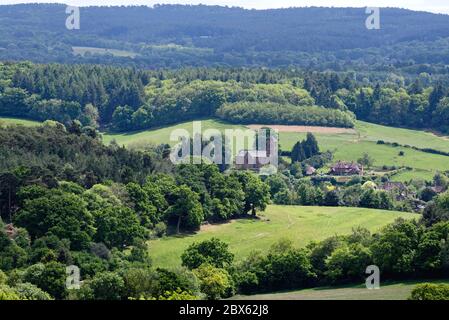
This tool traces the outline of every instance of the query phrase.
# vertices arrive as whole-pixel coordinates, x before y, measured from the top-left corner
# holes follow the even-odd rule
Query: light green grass
[[[13,118],[8,118],[0,117],[0,126],[3,125],[14,125],[33,126],[37,126],[41,124],[41,123],[36,121],[30,120],[21,119]]]
[[[430,148],[443,151],[449,151],[449,139],[445,137],[440,137],[428,132],[388,127],[357,121],[356,127],[357,133],[329,134],[316,134],[321,151],[329,150],[334,152],[334,161],[340,160],[355,161],[366,152],[374,159],[374,165],[378,167],[385,165],[398,167],[403,166],[412,168],[415,170],[403,172],[393,177],[394,181],[407,181],[414,179],[431,180],[437,171],[444,171],[449,170],[449,157],[435,154],[427,153],[410,148],[396,147],[389,145],[378,145],[376,141],[381,140],[392,142],[397,142],[404,145],[415,146],[421,148]],[[108,145],[113,139],[120,145],[137,148],[141,148],[148,144],[156,145],[166,143],[173,145],[178,142],[170,140],[170,134],[176,129],[184,129],[192,133],[192,122],[185,122],[179,124],[151,130],[123,133],[103,133],[103,141]],[[305,138],[306,133],[280,132],[279,139],[282,150],[290,150],[297,141]],[[203,131],[209,129],[217,129],[223,132],[226,129],[245,129],[244,125],[235,125],[220,121],[211,119],[201,121]],[[9,123],[21,123],[27,125],[34,125],[38,123],[25,120],[5,119]],[[398,156],[400,151],[405,151],[405,156]]]
[[[238,300],[321,300],[405,300],[410,296],[411,292],[417,284],[426,282],[437,283],[449,283],[449,280],[422,280],[418,281],[407,281],[400,283],[389,283],[381,284],[380,289],[368,290],[364,285],[340,287],[332,288],[326,287],[279,293],[252,295],[248,296],[236,296],[231,299]]]
[[[237,260],[244,258],[254,249],[265,251],[274,243],[280,239],[285,238],[291,239],[296,246],[303,246],[312,240],[322,240],[333,235],[350,233],[353,227],[362,226],[374,232],[399,217],[412,219],[418,216],[415,214],[359,208],[333,207],[318,207],[282,206],[270,205],[266,211],[260,214],[261,220],[247,219],[235,220],[229,223],[218,225],[208,225],[195,234],[172,236],[150,241],[149,246],[154,265],[162,267],[173,267],[181,264],[180,255],[192,242],[201,241],[216,237],[228,243]]]
[[[191,135],[193,130],[193,122],[185,122],[183,123],[169,126],[152,130],[124,133],[107,133],[103,134],[103,141],[107,144],[114,140],[120,145],[131,146],[129,147],[142,146],[146,144],[166,144],[175,145],[178,141],[170,141],[170,136],[173,131],[179,129],[187,130]],[[237,129],[248,130],[244,125],[233,125],[220,121],[207,119],[209,120],[202,120],[201,125],[202,131],[209,129],[216,129],[222,132],[227,129]]]
[[[429,132],[383,126],[361,121],[357,121],[356,129],[360,133],[362,140],[376,142],[379,140],[383,140],[386,142],[396,142],[402,145],[408,145],[420,148],[429,148],[446,152],[449,152],[449,137],[441,137]]]
[[[104,48],[90,47],[86,47],[72,46],[73,54],[78,55],[84,56],[86,53],[97,54],[101,55],[110,54],[117,57],[125,57],[134,58],[138,55],[136,53],[129,51],[114,49]]]
[[[387,145],[378,145],[376,141],[381,140],[392,142],[397,142],[401,144],[425,148],[425,147],[443,151],[449,151],[449,139],[445,137],[440,137],[433,134],[421,131],[387,127],[369,123],[357,121],[356,127],[357,133],[329,134],[316,134],[321,150],[333,150],[335,160],[355,161],[366,152],[373,158],[375,166],[407,166],[416,170],[402,173],[394,178],[397,181],[407,181],[413,178],[417,179],[430,180],[436,172],[449,170],[449,158],[445,156],[421,152],[412,148],[394,147]],[[159,144],[164,143],[175,144],[170,139],[170,133],[175,129],[186,129],[191,133],[192,122],[188,122],[159,129],[132,133],[116,134],[104,134],[104,142],[109,143],[113,138],[121,145],[139,147],[148,143]],[[306,133],[280,132],[279,139],[282,150],[290,150],[297,141],[305,138]],[[222,131],[226,129],[244,128],[244,126],[228,124],[217,120],[203,120],[202,124],[204,129],[214,128]],[[405,156],[398,156],[400,151],[405,151]]]

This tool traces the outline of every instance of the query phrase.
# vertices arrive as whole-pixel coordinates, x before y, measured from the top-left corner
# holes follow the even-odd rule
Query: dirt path
[[[357,132],[355,129],[347,128],[312,126],[305,126],[283,125],[262,125],[255,124],[246,126],[251,129],[256,130],[265,127],[267,127],[278,130],[280,132],[288,132],[307,133],[305,132],[318,133],[341,134],[341,133],[356,134]]]

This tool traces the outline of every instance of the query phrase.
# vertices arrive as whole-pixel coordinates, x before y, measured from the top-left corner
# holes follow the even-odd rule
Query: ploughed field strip
[[[255,124],[246,126],[251,129],[256,130],[267,127],[274,129],[279,131],[277,132],[287,132],[308,133],[306,132],[317,133],[339,134],[341,133],[355,134],[358,132],[354,129],[343,128],[335,127],[311,126],[286,125],[264,125]]]

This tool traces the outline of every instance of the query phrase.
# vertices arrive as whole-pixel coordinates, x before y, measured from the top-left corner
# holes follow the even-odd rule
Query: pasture
[[[319,241],[334,235],[342,235],[351,233],[352,229],[359,226],[364,227],[371,231],[375,232],[400,217],[408,219],[412,219],[419,216],[409,213],[359,208],[333,207],[314,207],[269,205],[266,211],[258,214],[261,219],[243,219],[233,220],[229,223],[203,226],[198,233],[174,235],[150,241],[149,245],[150,255],[153,260],[153,265],[159,267],[180,266],[181,262],[180,256],[190,244],[216,237],[228,243],[237,260],[244,258],[253,250],[267,251],[271,245],[281,239],[291,239],[296,246],[304,246],[313,240]]]
[[[449,152],[449,139],[427,132],[415,130],[387,127],[360,121],[357,121],[355,129],[342,132],[334,133],[328,131],[315,133],[322,151],[329,150],[333,152],[335,160],[355,161],[366,152],[374,159],[374,166],[401,166],[413,168],[415,170],[402,173],[392,179],[399,181],[407,181],[413,178],[431,180],[436,171],[444,171],[449,170],[449,158],[445,156],[423,152],[409,148],[377,144],[378,139],[387,142],[396,142],[402,145],[414,146],[420,148],[429,148]],[[154,144],[168,143],[174,145],[176,141],[170,141],[170,133],[176,129],[185,129],[192,133],[192,121],[156,129],[130,133],[105,133],[103,137],[105,144],[115,139],[118,144],[139,148],[149,143]],[[297,141],[306,137],[306,129],[302,132],[295,132],[288,130],[282,130],[279,134],[280,147],[284,150],[290,150]],[[220,130],[231,129],[244,129],[244,125],[235,125],[215,120],[209,119],[202,121],[203,130],[212,128]],[[405,156],[399,156],[400,151],[404,152]]]
[[[234,300],[320,300],[406,300],[415,286],[423,282],[430,283],[449,283],[449,280],[425,280],[417,281],[396,282],[392,282],[381,284],[380,288],[375,290],[368,290],[364,285],[337,287],[332,288],[328,287],[324,287],[285,292],[253,295],[247,296],[240,295],[230,298]]]
[[[437,171],[449,171],[449,157],[435,154],[427,153],[409,148],[377,144],[378,139],[387,142],[396,142],[402,145],[414,146],[420,148],[429,148],[449,152],[449,138],[438,136],[432,133],[422,131],[382,126],[361,121],[357,121],[355,131],[350,131],[336,133],[324,132],[315,132],[321,151],[331,150],[334,154],[334,160],[355,161],[367,152],[374,160],[374,166],[380,167],[384,166],[409,167],[414,170],[402,172],[391,179],[395,181],[407,181],[413,179],[430,180]],[[177,129],[183,129],[192,134],[192,121],[149,130],[121,133],[104,132],[102,135],[104,143],[109,144],[113,139],[120,145],[140,149],[150,144],[155,145],[166,143],[174,146],[177,141],[170,141],[170,134]],[[305,138],[307,132],[296,132],[284,130],[279,133],[280,148],[284,150],[290,150],[297,141]],[[248,128],[242,125],[236,125],[212,119],[201,120],[202,130],[215,129],[222,131],[229,129],[239,129],[244,130]],[[37,125],[39,122],[9,118],[0,118],[0,123],[30,125]],[[400,150],[404,152],[404,156],[399,155]]]

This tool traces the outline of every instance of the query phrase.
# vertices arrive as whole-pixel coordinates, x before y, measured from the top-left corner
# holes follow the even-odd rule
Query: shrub
[[[121,300],[125,292],[124,279],[116,273],[110,272],[104,272],[102,273],[96,274],[94,278],[86,284],[87,288],[83,288],[87,292],[91,291],[92,295],[91,297],[90,294],[85,295],[85,298],[92,298],[96,300]]]
[[[231,296],[233,293],[233,282],[230,276],[226,270],[220,268],[216,268],[209,264],[202,264],[199,268],[194,270],[195,275],[197,276],[200,281],[200,287],[201,291],[206,295],[208,299],[215,300]]]
[[[53,300],[53,298],[46,292],[42,290],[36,286],[30,283],[21,283],[14,287],[14,289],[21,299],[26,300]]]
[[[449,284],[440,284],[424,283],[418,285],[412,290],[409,300],[449,300]]]
[[[233,254],[229,252],[228,245],[222,241],[216,238],[215,238],[198,243],[194,243],[188,247],[181,257],[182,261],[182,265],[190,269],[196,269],[201,265],[207,263],[215,267],[222,268],[231,264],[234,258]]]
[[[0,286],[0,301],[7,300],[21,300],[19,296],[14,290],[7,286],[1,285]]]
[[[163,222],[158,222],[154,227],[154,231],[153,229],[154,234],[158,237],[162,237],[166,235],[167,229],[167,227],[165,223]]]

